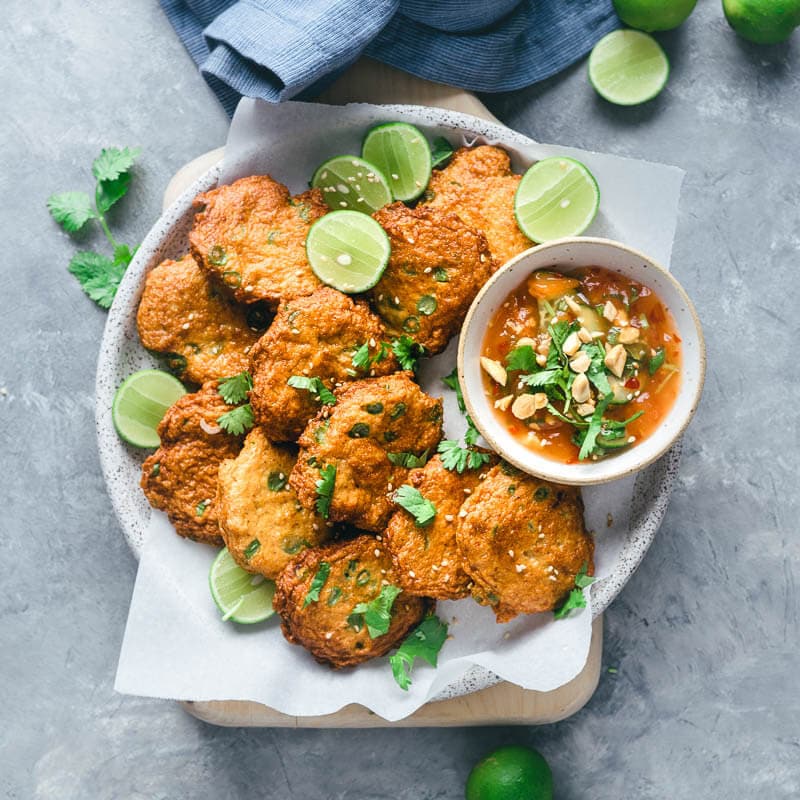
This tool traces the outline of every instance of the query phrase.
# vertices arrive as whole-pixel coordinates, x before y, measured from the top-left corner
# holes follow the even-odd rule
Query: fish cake
[[[396,371],[398,364],[388,345],[384,343],[385,331],[378,317],[374,315],[364,301],[354,301],[346,295],[329,287],[322,287],[313,294],[281,305],[271,326],[252,350],[250,370],[254,381],[250,399],[256,420],[264,429],[271,441],[296,441],[310,420],[320,410],[320,401],[309,391],[289,386],[287,381],[293,376],[317,377],[331,390],[355,379],[373,375],[380,376]],[[356,368],[352,360],[356,351],[366,343],[370,360],[369,368]]]
[[[408,477],[408,483],[434,504],[437,514],[428,526],[417,526],[411,514],[400,508],[391,517],[384,535],[384,542],[391,556],[401,587],[410,594],[440,599],[459,599],[469,596],[472,582],[461,566],[461,559],[456,540],[459,512],[464,502],[478,486],[492,467],[492,463],[485,464],[477,470],[465,470],[462,474],[445,469],[438,454],[422,468],[413,469]]]
[[[360,603],[369,603],[379,596],[383,585],[398,585],[389,555],[372,536],[363,535],[353,539],[306,550],[290,562],[277,579],[273,605],[281,620],[282,630],[287,641],[304,646],[318,661],[336,668],[352,666],[383,655],[399,645],[422,620],[431,606],[430,601],[401,592],[394,600],[391,611],[391,620],[388,632],[372,639],[362,616],[354,614],[354,608]],[[327,575],[319,591],[318,600],[306,600],[316,575],[323,576],[325,570]]]
[[[234,559],[243,569],[275,579],[293,557],[306,548],[317,546],[329,538],[331,527],[327,521],[298,503],[295,493],[288,485],[288,478],[295,462],[295,456],[288,448],[270,443],[263,431],[256,426],[247,436],[243,448],[236,458],[224,461],[219,466],[218,489],[216,508],[221,533],[225,544]]]
[[[493,257],[499,266],[535,244],[518,229],[514,209],[514,200],[521,176],[512,172],[508,154],[499,147],[483,145],[457,150],[449,163],[442,169],[434,169],[426,194],[425,206],[456,214],[465,222],[485,234]]]
[[[140,339],[144,347],[153,352],[166,354],[172,370],[184,380],[199,384],[239,373],[248,368],[250,350],[263,332],[250,325],[258,325],[246,308],[231,301],[197,264],[190,254],[176,261],[166,260],[148,272],[137,314],[137,325]]]
[[[289,481],[305,508],[312,508],[318,499],[317,485],[323,470],[333,466],[336,471],[329,507],[329,520],[336,522],[347,522],[362,530],[382,532],[394,510],[391,497],[394,490],[407,481],[410,469],[391,463],[388,454],[434,452],[441,437],[442,417],[442,401],[426,395],[411,378],[411,372],[399,372],[386,377],[352,382],[336,392],[336,405],[324,409],[308,425],[299,440],[300,452]]]
[[[310,294],[322,284],[313,273],[306,258],[305,241],[310,226],[328,210],[319,190],[313,189],[293,198],[285,186],[265,175],[246,177],[195,197],[194,205],[198,210],[189,239],[192,252],[199,265],[228,286],[236,300],[247,303],[265,300],[274,307],[281,301]]]
[[[231,409],[218,394],[216,380],[205,384],[200,391],[182,397],[168,409],[158,428],[161,444],[157,451],[148,457],[142,467],[141,487],[151,505],[166,512],[177,533],[187,538],[215,545],[222,545],[216,503],[218,471],[220,463],[226,459],[235,458],[241,449],[243,437],[231,435],[220,429],[217,423],[218,418]]]
[[[441,352],[460,329],[470,305],[480,289],[494,271],[495,265],[485,236],[453,214],[426,207],[409,208],[402,203],[395,203],[376,212],[373,216],[383,227],[390,239],[391,253],[389,263],[380,280],[370,292],[373,304],[393,337],[407,335],[425,347],[430,354]]]
[[[582,499],[578,488],[551,484],[520,472],[504,463],[493,468],[463,505],[457,531],[457,541],[464,569],[474,582],[472,593],[476,601],[493,606],[498,622],[505,622],[520,614],[531,614],[555,609],[565,600],[582,568],[593,574],[593,540],[585,530]]]

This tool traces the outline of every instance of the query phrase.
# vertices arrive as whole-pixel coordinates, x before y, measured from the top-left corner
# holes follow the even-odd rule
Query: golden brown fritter
[[[372,375],[381,376],[395,371],[398,367],[395,357],[384,343],[386,338],[383,326],[364,301],[356,301],[333,289],[323,286],[313,294],[281,305],[271,326],[251,352],[251,369],[254,385],[250,400],[256,419],[272,441],[296,441],[309,421],[320,410],[320,401],[309,391],[289,386],[288,381],[291,376],[318,377],[331,390],[355,379]],[[354,367],[353,358],[356,351],[366,343],[371,363],[367,369]]]
[[[311,224],[328,211],[319,190],[314,189],[292,198],[288,189],[268,176],[250,176],[197,196],[194,203],[199,210],[189,237],[192,252],[199,265],[218,278],[230,288],[238,301],[248,303],[262,300],[276,306],[278,302],[310,294],[321,285],[309,266],[305,251],[305,240]]]
[[[452,336],[459,331],[471,302],[494,270],[495,266],[485,236],[454,215],[425,207],[410,209],[402,203],[395,203],[376,212],[373,216],[387,232],[391,245],[390,261],[378,284],[370,291],[373,303],[391,335],[397,337],[405,334],[421,344],[432,354],[442,351]]]
[[[359,603],[369,603],[379,596],[384,585],[398,585],[389,556],[373,537],[364,535],[351,540],[306,550],[290,562],[278,578],[273,604],[282,621],[282,629],[287,641],[306,647],[318,661],[337,668],[355,665],[385,654],[398,645],[423,618],[430,605],[428,600],[401,592],[394,600],[391,611],[391,622],[387,633],[372,639],[362,615],[353,613]],[[316,575],[321,581],[327,571],[317,600],[307,599]]]
[[[493,606],[498,622],[508,621],[518,614],[529,614],[556,609],[575,585],[575,578],[583,566],[593,573],[593,540],[585,531],[582,500],[578,488],[551,484],[520,472],[504,463],[492,469],[462,507],[457,533],[457,541],[464,569],[474,582],[472,593],[477,601]]]
[[[412,470],[407,482],[435,505],[436,515],[432,523],[423,527],[417,525],[412,515],[400,508],[391,517],[384,535],[384,542],[389,551],[402,588],[410,594],[440,599],[459,599],[469,595],[470,579],[461,567],[461,558],[456,541],[458,514],[463,504],[487,474],[496,458],[476,470],[467,470],[462,474],[445,469],[438,454],[422,468]]]
[[[307,427],[299,440],[300,452],[289,481],[304,506],[311,509],[318,498],[317,487],[323,468],[335,467],[336,474],[329,512],[330,521],[349,523],[364,530],[379,532],[384,529],[394,509],[390,499],[394,490],[407,481],[409,469],[391,463],[388,454],[408,452],[418,456],[425,451],[434,452],[441,437],[442,402],[427,395],[414,383],[409,372],[401,372],[382,378],[374,378],[351,383],[336,392],[337,404],[322,411]]]
[[[169,408],[158,427],[161,445],[143,464],[141,486],[151,505],[166,512],[178,535],[215,545],[222,544],[219,528],[216,504],[218,469],[223,460],[236,457],[242,447],[242,437],[228,434],[217,426],[217,419],[231,409],[218,394],[216,380],[205,384],[199,392],[185,395]]]
[[[306,548],[319,545],[330,537],[330,526],[324,519],[300,505],[293,490],[288,485],[288,478],[295,462],[295,456],[288,448],[271,444],[261,429],[256,426],[247,436],[243,449],[235,459],[223,461],[219,468],[218,489],[216,510],[223,539],[234,560],[244,569],[275,579],[293,557]]]
[[[247,309],[231,301],[197,265],[191,255],[186,255],[177,261],[167,260],[148,272],[137,315],[137,325],[140,339],[144,347],[154,352],[166,354],[174,371],[183,379],[197,384],[234,375],[247,369],[250,349],[259,338],[260,332],[250,326]]]
[[[456,214],[465,222],[485,234],[495,261],[500,265],[534,244],[518,229],[514,213],[514,197],[522,176],[512,173],[508,154],[499,147],[485,145],[457,150],[449,164],[440,170],[434,170],[426,193],[425,206]]]

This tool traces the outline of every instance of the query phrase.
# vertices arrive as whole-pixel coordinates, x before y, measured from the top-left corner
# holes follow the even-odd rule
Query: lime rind
[[[375,126],[366,134],[362,146],[362,156],[366,161],[375,165],[387,179],[390,189],[395,200],[408,202],[420,197],[427,187],[431,175],[432,167],[430,147],[423,132],[409,123],[395,122]]]
[[[376,166],[357,156],[347,155],[338,155],[327,160],[316,169],[311,182],[312,188],[319,188],[327,205],[333,210],[348,209],[370,214],[393,201],[392,194],[385,176]]]
[[[518,226],[524,234],[537,243],[559,238],[579,235],[585,231],[596,217],[600,201],[600,191],[596,180],[587,167],[577,160],[567,157],[551,157],[537,162],[528,169],[520,182],[515,195],[514,211]]]
[[[662,91],[668,80],[670,69],[668,58],[658,42],[649,34],[634,30],[617,30],[605,36],[596,44],[589,57],[588,72],[590,83],[600,96],[616,105],[629,106],[641,104],[654,98]]]
[[[157,427],[169,407],[186,393],[183,384],[172,375],[161,370],[149,369],[136,372],[126,378],[116,391],[112,404],[112,421],[119,436],[127,443],[140,448],[157,448],[160,444]]]
[[[365,292],[375,286],[380,279],[388,263],[391,249],[388,237],[382,227],[372,218],[360,212],[348,210],[333,211],[313,223],[306,240],[306,253],[312,271],[322,282],[348,294]]]
[[[213,562],[209,572],[209,587],[212,598],[222,615],[223,621],[231,621],[241,624],[254,624],[264,621],[275,613],[272,604],[275,588],[274,582],[265,578],[261,575],[248,572],[237,565],[230,554],[227,548],[223,548]]]

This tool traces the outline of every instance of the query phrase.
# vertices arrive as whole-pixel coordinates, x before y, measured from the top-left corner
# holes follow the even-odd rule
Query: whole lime
[[[723,9],[727,20],[736,33],[749,41],[760,44],[775,44],[786,40],[800,23],[800,0],[723,0]]]
[[[694,10],[697,0],[613,0],[614,7],[621,20],[630,27],[649,32],[670,30],[682,24]]]
[[[553,800],[553,783],[551,770],[543,756],[535,750],[524,746],[512,745],[494,750],[477,763],[468,777],[465,794],[466,800]]]

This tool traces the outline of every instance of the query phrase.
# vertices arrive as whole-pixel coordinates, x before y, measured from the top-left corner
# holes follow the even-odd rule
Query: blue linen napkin
[[[495,92],[518,89],[549,77],[584,56],[600,37],[621,25],[609,0],[160,0],[163,10],[205,78],[230,115],[242,94],[271,102],[312,97],[363,54],[424,78],[476,91]]]

